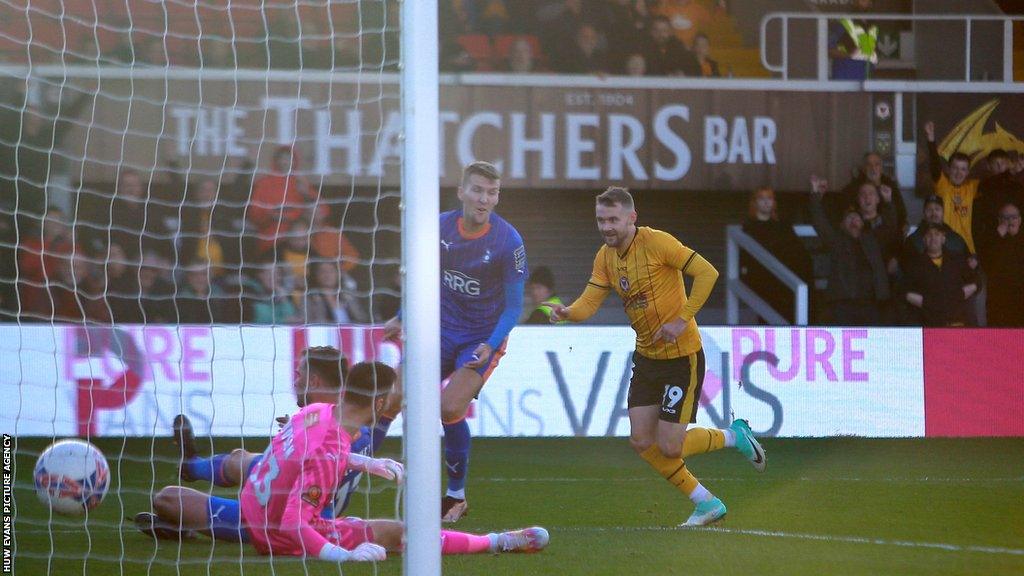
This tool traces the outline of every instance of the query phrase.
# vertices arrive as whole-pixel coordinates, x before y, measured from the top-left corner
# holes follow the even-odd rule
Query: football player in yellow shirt
[[[765,453],[752,434],[746,420],[735,420],[728,429],[686,428],[695,421],[705,370],[705,361],[699,332],[694,318],[709,296],[719,274],[708,261],[667,233],[647,227],[636,227],[637,216],[632,196],[625,188],[611,187],[596,197],[596,221],[604,241],[595,258],[592,275],[583,294],[569,306],[552,306],[551,320],[583,321],[593,314],[612,290],[618,293],[637,336],[628,399],[631,445],[642,458],[695,504],[695,510],[683,526],[709,525],[725,516],[726,508],[720,499],[712,495],[687,469],[684,458],[732,446],[747,457],[759,472],[765,469]],[[691,293],[687,298],[682,274],[694,277]]]

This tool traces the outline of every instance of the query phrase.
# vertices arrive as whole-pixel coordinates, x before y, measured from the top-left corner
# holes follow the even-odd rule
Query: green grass
[[[625,439],[559,439],[475,440],[469,487],[472,513],[457,526],[463,530],[484,532],[539,524],[551,529],[551,545],[543,554],[445,557],[445,574],[499,574],[539,576],[549,574],[714,575],[817,574],[1024,574],[1024,443],[1019,439],[955,439],[871,440],[842,438],[822,440],[765,440],[769,469],[761,476],[732,450],[691,458],[690,469],[729,506],[729,516],[713,529],[673,529],[688,516],[692,505],[632,454]],[[21,439],[18,447],[16,500],[18,513],[16,574],[109,574],[185,575],[225,574],[268,575],[332,574],[342,570],[320,562],[285,559],[268,560],[235,545],[200,542],[155,544],[121,519],[147,508],[146,492],[175,481],[167,440],[157,440],[158,464],[152,465],[150,440],[99,441],[113,468],[112,492],[87,521],[55,516],[51,538],[47,511],[32,492],[30,477],[34,458],[45,442]],[[393,517],[396,491],[382,481],[373,483],[374,494],[357,497],[348,513],[362,516]],[[344,574],[400,574],[402,560],[396,555],[380,565],[343,565]],[[224,450],[238,444],[218,439],[217,447]],[[383,451],[394,456],[399,446],[389,442]]]

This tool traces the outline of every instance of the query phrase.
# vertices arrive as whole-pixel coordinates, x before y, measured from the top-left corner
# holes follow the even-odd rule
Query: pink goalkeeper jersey
[[[329,543],[349,548],[366,539],[365,535],[351,533],[358,527],[345,520],[326,520],[321,517],[322,510],[330,501],[347,465],[351,439],[333,416],[334,405],[319,403],[307,406],[291,417],[289,422],[272,440],[259,464],[255,467],[245,483],[240,496],[241,513],[255,547],[262,554],[305,556],[317,556],[325,544]]]

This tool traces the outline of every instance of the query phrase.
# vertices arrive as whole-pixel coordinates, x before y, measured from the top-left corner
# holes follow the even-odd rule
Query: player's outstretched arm
[[[568,306],[557,305],[552,307],[551,322],[567,320],[578,322],[586,320],[598,310],[610,291],[610,288],[596,284],[591,280],[581,296]]]

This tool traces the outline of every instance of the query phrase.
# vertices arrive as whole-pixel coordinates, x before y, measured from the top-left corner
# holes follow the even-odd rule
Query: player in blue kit
[[[496,167],[486,162],[473,162],[464,168],[458,194],[462,208],[440,214],[441,316],[441,379],[451,377],[441,396],[441,410],[445,436],[445,464],[449,484],[441,508],[442,521],[457,522],[468,510],[465,491],[471,441],[469,426],[465,419],[470,402],[478,395],[483,385],[504,354],[506,339],[522,313],[524,286],[528,274],[526,253],[522,238],[513,226],[494,212],[500,197],[500,175]],[[388,322],[392,331],[401,329],[397,318]]]

